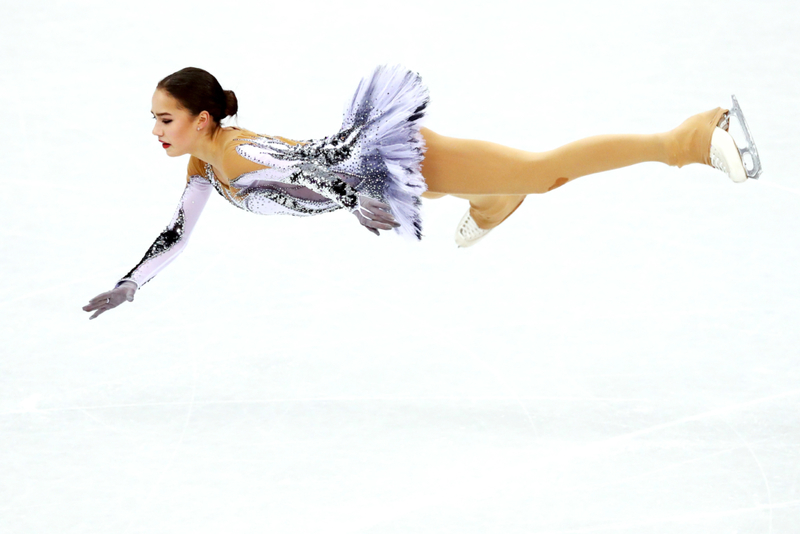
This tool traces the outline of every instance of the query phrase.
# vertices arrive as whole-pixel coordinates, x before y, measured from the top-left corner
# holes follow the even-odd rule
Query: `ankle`
[[[716,108],[690,117],[674,129],[666,133],[666,146],[669,164],[678,167],[693,163],[700,163],[711,165],[710,155],[711,139],[714,131],[721,122],[725,124],[724,119],[728,111],[721,108]]]

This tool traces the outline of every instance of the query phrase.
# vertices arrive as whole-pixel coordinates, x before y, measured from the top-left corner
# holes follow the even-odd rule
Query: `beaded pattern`
[[[279,185],[301,186],[352,211],[358,208],[358,195],[374,198],[389,205],[389,210],[400,225],[394,232],[415,239],[420,239],[422,234],[419,197],[427,188],[421,173],[421,164],[425,147],[419,129],[429,101],[427,89],[422,83],[419,75],[400,66],[380,66],[360,83],[352,100],[345,111],[341,128],[336,134],[318,140],[294,141],[275,136],[240,137],[235,152],[250,161],[263,166],[263,179],[277,184],[275,188],[291,198],[292,193]],[[230,194],[220,193],[236,205]],[[301,193],[300,202],[304,203],[308,195]],[[243,189],[239,194],[247,194],[247,189]]]
[[[135,281],[133,278],[134,272],[143,264],[148,261],[165,253],[177,244],[183,235],[185,220],[185,214],[183,208],[180,208],[174,222],[163,231],[155,240],[139,263],[130,271],[117,283],[117,288],[123,281]]]
[[[259,214],[284,214],[298,216],[310,216],[334,211],[340,208],[333,200],[319,201],[297,198],[273,187],[265,186],[255,186],[238,188],[234,185],[240,177],[231,181],[231,187],[224,187],[216,177],[211,164],[205,164],[205,178],[209,180],[219,194],[235,206],[246,211]],[[267,173],[270,169],[266,169],[249,174],[258,174]],[[287,180],[288,183],[296,183],[303,185],[298,181]]]
[[[292,145],[278,137],[268,136],[240,139],[243,143],[235,147],[238,154],[253,162],[270,168],[273,178],[285,183],[300,185],[329,199],[351,211],[358,206],[358,195],[362,194],[376,198],[381,198],[379,189],[362,187],[368,183],[362,169],[351,169],[353,156],[357,153],[360,128],[353,127],[323,139],[302,141]],[[355,188],[338,176],[335,170],[345,171],[341,174],[355,178]]]

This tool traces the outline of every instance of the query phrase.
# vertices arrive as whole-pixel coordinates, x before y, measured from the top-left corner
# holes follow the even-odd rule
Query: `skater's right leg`
[[[527,195],[453,195],[468,200],[470,204],[470,214],[477,224],[478,228],[489,230],[499,225],[509,217],[522,203]]]

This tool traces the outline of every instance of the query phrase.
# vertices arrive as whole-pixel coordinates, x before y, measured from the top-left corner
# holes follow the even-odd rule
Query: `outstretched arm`
[[[150,280],[179,255],[185,247],[192,231],[209,197],[212,187],[208,180],[200,176],[190,176],[177,208],[169,224],[156,239],[139,263],[121,279],[117,283],[114,289],[103,293],[93,298],[83,309],[88,312],[96,311],[90,320],[126,301],[133,301],[134,293],[143,285]]]

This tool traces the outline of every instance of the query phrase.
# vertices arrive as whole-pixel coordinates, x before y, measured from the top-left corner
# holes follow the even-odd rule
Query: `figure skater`
[[[345,208],[368,230],[380,236],[380,230],[390,230],[413,239],[421,239],[420,198],[438,198],[448,194],[468,200],[470,207],[456,228],[456,243],[463,248],[475,244],[516,210],[528,194],[549,192],[578,177],[644,162],[656,161],[679,167],[692,163],[710,164],[726,173],[735,183],[758,177],[761,171],[759,158],[735,98],[730,113],[720,107],[691,117],[670,132],[642,135],[605,135],[586,138],[547,152],[528,152],[488,142],[445,137],[421,126],[430,97],[419,75],[400,67],[378,66],[372,74],[362,80],[345,112],[340,132],[320,140],[296,141],[277,136],[260,135],[244,129],[220,126],[223,119],[236,114],[239,106],[233,91],[224,91],[214,76],[200,68],[185,68],[160,80],[152,98],[153,132],[168,156],[190,155],[185,189],[171,221],[135,267],[118,281],[114,289],[96,296],[82,309],[94,313],[90,319],[133,299],[135,292],[171,262],[183,249],[213,189],[237,208],[260,214],[317,215]],[[730,114],[740,120],[749,145],[740,150],[727,130]]]

